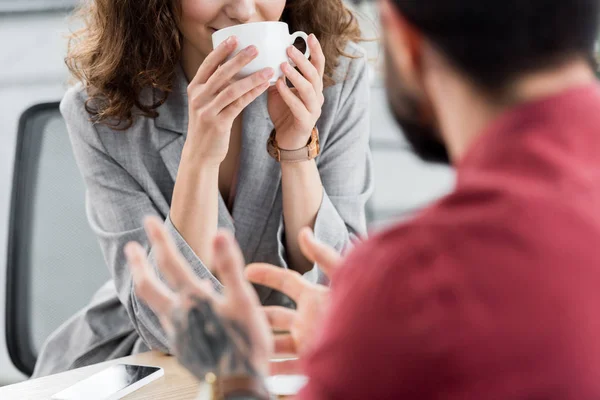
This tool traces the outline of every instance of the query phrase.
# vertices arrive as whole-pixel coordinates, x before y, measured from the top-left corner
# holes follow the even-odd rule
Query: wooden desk
[[[55,375],[28,381],[22,383],[0,388],[0,400],[47,400],[54,394],[69,387],[78,382],[114,364],[123,363],[157,366],[164,369],[164,377],[160,378],[126,397],[125,400],[196,400],[199,390],[199,382],[178,363],[176,359],[156,352],[149,352],[78,369]]]

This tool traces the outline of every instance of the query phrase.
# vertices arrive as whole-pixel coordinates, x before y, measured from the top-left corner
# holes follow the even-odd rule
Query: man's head
[[[442,70],[460,78],[464,84],[476,90],[492,102],[513,103],[511,86],[525,75],[552,70],[575,60],[590,60],[596,39],[600,5],[598,0],[421,0],[382,0],[382,19],[386,44],[386,76],[388,95],[393,112],[416,152],[426,160],[449,161],[448,153],[443,145],[436,108],[440,105],[432,97],[428,77]]]

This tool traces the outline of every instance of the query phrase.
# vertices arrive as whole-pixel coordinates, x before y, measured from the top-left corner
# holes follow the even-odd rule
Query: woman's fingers
[[[274,73],[273,68],[266,68],[255,73],[248,77],[232,83],[219,93],[213,102],[211,106],[217,114],[219,113],[224,109],[244,96],[255,89],[264,86],[266,83],[268,89],[269,80],[273,77]]]
[[[237,54],[231,59],[220,66],[208,79],[206,83],[206,93],[215,94],[228,84],[241,69],[251,62],[258,54],[258,50],[256,46],[249,46]]]
[[[284,79],[279,79],[276,84],[276,87],[281,97],[297,120],[302,121],[310,119],[310,113],[307,108],[304,104],[302,100],[296,96],[292,90],[286,85]]]
[[[142,246],[135,242],[131,242],[125,248],[125,252],[129,267],[131,271],[134,283],[135,291],[139,298],[145,302],[155,313],[161,317],[169,316],[176,302],[176,297],[174,293],[161,282],[148,262],[145,250]]]
[[[318,102],[318,98],[315,89],[311,83],[294,68],[288,63],[282,63],[281,69],[286,77],[288,78],[298,93],[303,103],[303,107],[307,109],[310,113],[314,113],[320,110],[320,105]],[[303,60],[309,65],[311,69],[314,69],[312,65],[305,59]]]
[[[263,311],[264,311],[270,325],[273,330],[284,331],[290,331],[294,322],[296,318],[297,312],[288,308],[283,307],[279,306],[269,306],[263,307]]]
[[[311,51],[311,62],[317,71],[321,79],[321,90],[323,89],[323,85],[322,78],[323,78],[326,64],[326,59],[321,46],[318,40],[314,34],[309,35],[308,44]]]
[[[190,83],[190,86],[205,84],[218,68],[232,52],[236,49],[238,42],[237,37],[233,36],[223,42],[218,46],[206,57],[204,62],[202,63],[193,79]]]
[[[227,119],[232,120],[236,117],[251,103],[267,90],[270,86],[269,81],[265,83],[260,85],[236,100],[222,111],[221,115]]]
[[[305,228],[300,231],[298,238],[298,241],[301,251],[308,260],[318,264],[321,269],[329,279],[331,278],[340,265],[342,258],[335,250],[316,239],[311,229],[309,228]]]
[[[314,92],[321,92],[323,88],[322,76],[319,72],[319,70],[315,67],[314,62],[309,61],[295,46],[290,46],[287,51],[290,58],[299,68],[300,72],[303,76],[312,86]]]

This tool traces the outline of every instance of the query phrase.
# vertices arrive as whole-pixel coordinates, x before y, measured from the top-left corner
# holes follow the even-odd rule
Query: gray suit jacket
[[[152,252],[142,226],[142,219],[148,215],[156,215],[162,218],[181,252],[199,277],[210,280],[219,291],[223,286],[207,269],[171,223],[169,216],[169,208],[188,125],[187,80],[179,70],[171,95],[161,107],[157,119],[139,118],[126,132],[113,130],[104,125],[92,124],[84,107],[86,95],[81,85],[68,90],[61,104],[61,111],[66,121],[76,158],[87,187],[87,211],[90,224],[97,235],[112,277],[95,295],[90,304],[69,320],[49,338],[40,355],[34,376],[41,376],[151,349],[169,352],[168,340],[154,313],[136,297],[123,252],[125,244],[134,240],[146,246],[152,262]],[[371,159],[369,149],[369,84],[366,58],[358,46],[350,45],[347,50],[352,54],[362,56],[356,59],[342,58],[337,73],[339,83],[326,89],[322,116],[318,122],[322,151],[317,162],[325,193],[315,224],[315,234],[319,239],[340,251],[350,246],[352,238],[366,234],[365,206],[373,190]],[[266,143],[273,126],[266,109],[266,96],[262,96],[243,112],[243,136],[238,185],[232,216],[220,197],[218,226],[234,232],[247,262],[265,262],[287,268],[282,208],[281,173],[279,165],[267,154]],[[281,294],[264,287],[256,287],[263,304],[293,306],[292,302]],[[305,277],[314,282],[324,281],[316,265]],[[149,90],[146,96],[156,96]]]

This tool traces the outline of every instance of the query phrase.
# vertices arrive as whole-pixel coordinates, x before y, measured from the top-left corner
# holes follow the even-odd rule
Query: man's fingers
[[[158,217],[147,217],[144,222],[145,229],[149,237],[159,270],[161,271],[169,284],[175,289],[179,290],[185,288],[197,287],[199,280],[193,272],[181,254],[164,226],[163,222]]]
[[[279,306],[266,306],[268,307],[263,307],[263,309],[270,325],[273,330],[290,331],[296,317],[297,312],[288,308],[283,307]]]
[[[274,344],[274,351],[276,355],[288,356],[291,355],[296,355],[297,351],[296,344],[293,338],[290,334],[285,334],[281,335],[275,335]]]
[[[232,36],[215,48],[206,58],[199,68],[195,76],[189,85],[196,85],[205,84],[208,80],[215,72],[221,63],[236,49],[238,41],[236,37]]]
[[[158,278],[148,262],[145,250],[142,246],[135,242],[131,242],[125,248],[125,252],[129,267],[131,271],[133,279],[135,291],[139,298],[147,304],[154,312],[160,316],[169,316],[176,300],[175,294],[170,291]]]
[[[214,241],[214,260],[215,268],[225,287],[227,292],[236,295],[241,294],[245,294],[247,287],[245,279],[243,275],[244,263],[244,259],[241,250],[232,235],[226,231],[220,231],[217,235]]]
[[[304,280],[300,274],[295,271],[285,269],[262,263],[250,264],[246,269],[246,276],[251,282],[277,290],[285,294],[296,302],[305,290],[311,289],[310,283]]]
[[[298,239],[300,248],[307,259],[318,264],[321,269],[329,279],[331,278],[340,265],[342,258],[334,249],[324,244],[316,239],[312,231],[308,228],[305,228],[300,231]]]
[[[302,365],[300,359],[286,359],[288,360],[275,361],[271,361],[270,366],[270,376],[281,375],[297,375],[302,374]]]

